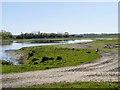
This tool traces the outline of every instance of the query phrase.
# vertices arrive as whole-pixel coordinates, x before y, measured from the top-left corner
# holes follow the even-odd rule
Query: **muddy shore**
[[[18,62],[18,64],[23,64],[23,56],[24,54],[23,53],[16,50],[6,50],[5,52],[9,54],[10,55],[10,59],[13,61]]]

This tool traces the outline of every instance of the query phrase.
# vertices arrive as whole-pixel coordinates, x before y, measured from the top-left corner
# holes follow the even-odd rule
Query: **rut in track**
[[[36,71],[25,72],[21,73],[17,73],[3,74],[2,77],[2,87],[5,88],[15,87],[28,86],[36,84],[50,83],[57,82],[65,82],[63,81],[69,82],[80,81],[82,82],[91,81],[102,82],[100,81],[118,82],[118,54],[117,52],[113,52],[105,53],[102,52],[101,54],[102,56],[101,58],[93,62],[87,63],[82,65],[67,67],[58,68],[46,70]]]

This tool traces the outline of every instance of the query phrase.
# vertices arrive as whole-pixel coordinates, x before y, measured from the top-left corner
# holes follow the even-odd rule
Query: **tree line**
[[[16,35],[16,38],[19,39],[26,39],[39,38],[68,38],[70,36],[68,32],[63,33],[65,34],[59,33],[42,33],[38,32],[36,33],[21,33],[20,35]]]
[[[41,38],[63,38],[78,37],[88,37],[86,38],[93,37],[98,37],[111,36],[109,37],[113,36],[116,36],[117,38],[118,34],[117,33],[107,34],[109,33],[97,34],[92,33],[90,34],[69,34],[68,32],[60,33],[43,33],[39,32],[33,33],[25,33],[21,32],[21,34],[17,35],[12,35],[12,33],[10,32],[4,31],[6,30],[1,30],[0,33],[0,38],[3,39],[11,39],[9,38],[14,39],[26,39]]]
[[[6,39],[13,38],[13,36],[11,32],[8,32],[4,30],[1,30],[0,33],[0,39]]]

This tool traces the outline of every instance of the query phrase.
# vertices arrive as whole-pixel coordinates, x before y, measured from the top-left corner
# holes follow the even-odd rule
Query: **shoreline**
[[[9,54],[10,56],[10,60],[14,61],[13,62],[17,62],[17,64],[23,64],[23,56],[24,54],[23,53],[18,51],[19,50],[6,50],[5,52]],[[13,63],[13,64],[14,64],[15,63]]]

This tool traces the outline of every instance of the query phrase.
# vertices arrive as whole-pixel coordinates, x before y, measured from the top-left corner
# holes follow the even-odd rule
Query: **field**
[[[26,89],[33,88],[106,88],[111,89],[109,88],[119,89],[118,74],[118,52],[119,48],[115,46],[115,45],[119,44],[117,40],[99,40],[87,43],[69,44],[58,45],[46,46],[28,47],[22,48],[19,50],[14,52],[20,52],[24,53],[24,58],[23,56],[24,64],[22,65],[1,65],[2,69],[2,73],[9,73],[7,74],[3,74],[3,84],[4,82],[3,87],[8,87],[28,88]],[[95,52],[96,48],[100,48],[98,53]],[[12,72],[18,72],[16,73],[10,73]],[[18,83],[21,82],[23,83]]]
[[[120,89],[119,83],[115,83],[114,81],[114,83],[106,82],[75,82],[71,83],[67,82],[62,82],[60,83],[56,83],[48,84],[36,85],[24,87],[21,88],[60,88],[58,89],[62,88],[60,89],[64,88],[62,89],[67,88],[85,88],[83,89],[87,88],[85,89],[89,88],[88,89],[92,88],[93,89],[97,88],[100,89],[100,88],[103,89],[101,88],[106,89],[112,89],[113,88],[117,90]]]
[[[70,48],[72,49],[68,48],[58,48],[51,46],[42,46],[44,47],[39,46],[37,47],[28,47],[22,48],[18,51],[24,53],[24,57],[23,62],[25,64],[19,65],[3,65],[2,68],[2,73],[17,72],[29,71],[36,70],[42,70],[46,69],[62,67],[69,66],[79,65],[84,63],[93,61],[97,59],[98,58],[100,58],[100,55],[94,51],[96,50],[94,49],[80,49]]]

